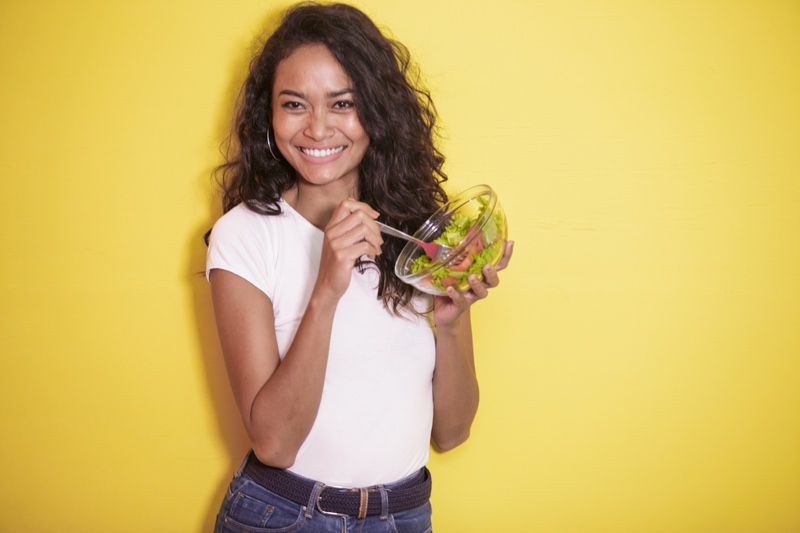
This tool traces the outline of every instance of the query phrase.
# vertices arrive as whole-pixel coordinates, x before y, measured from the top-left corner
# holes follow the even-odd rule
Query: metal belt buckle
[[[350,492],[358,492],[360,497],[359,500],[359,508],[357,518],[362,519],[367,516],[370,489],[365,488],[361,488],[359,489],[344,489]],[[330,516],[345,517],[352,516],[345,513],[339,513],[322,509],[320,500],[324,491],[329,488],[336,490],[343,490],[338,488],[325,485],[320,490],[316,498],[316,507],[319,512],[325,515]]]

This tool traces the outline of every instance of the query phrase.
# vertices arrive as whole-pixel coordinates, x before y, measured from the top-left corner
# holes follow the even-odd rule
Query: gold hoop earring
[[[278,158],[273,150],[272,145],[270,138],[270,134],[271,128],[268,128],[266,139],[267,139],[268,148],[274,160],[279,160],[279,156]]]

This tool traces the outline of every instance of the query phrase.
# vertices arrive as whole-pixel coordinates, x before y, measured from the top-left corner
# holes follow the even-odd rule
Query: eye
[[[333,109],[342,111],[347,110],[353,109],[355,105],[352,100],[341,100],[334,103]]]
[[[303,109],[303,105],[299,102],[295,101],[286,101],[281,104],[281,107],[288,110],[299,110]]]

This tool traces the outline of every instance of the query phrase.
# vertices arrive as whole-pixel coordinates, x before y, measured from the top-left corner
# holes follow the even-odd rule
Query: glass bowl
[[[446,295],[446,286],[453,286],[460,291],[469,290],[468,277],[472,272],[482,279],[482,269],[485,264],[497,265],[503,255],[508,231],[505,213],[494,190],[487,185],[479,185],[468,189],[453,197],[430,217],[414,234],[416,238],[428,242],[435,240],[453,247],[455,251],[443,260],[437,261],[431,260],[419,245],[410,242],[403,248],[395,264],[395,273],[402,281],[415,287],[422,292],[433,295]]]

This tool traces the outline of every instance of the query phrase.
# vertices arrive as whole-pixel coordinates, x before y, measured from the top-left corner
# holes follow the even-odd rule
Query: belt
[[[379,486],[364,488],[345,488],[323,485],[316,498],[316,508],[324,514],[339,516],[351,516],[360,518],[382,515],[383,507],[381,491],[385,490],[388,500],[388,513],[390,514],[412,509],[425,504],[430,498],[432,482],[429,470],[425,467],[412,478],[390,488]],[[308,505],[313,491],[318,482],[303,478],[284,470],[265,465],[258,460],[253,453],[250,453],[242,472],[264,488],[283,498],[302,506]]]

